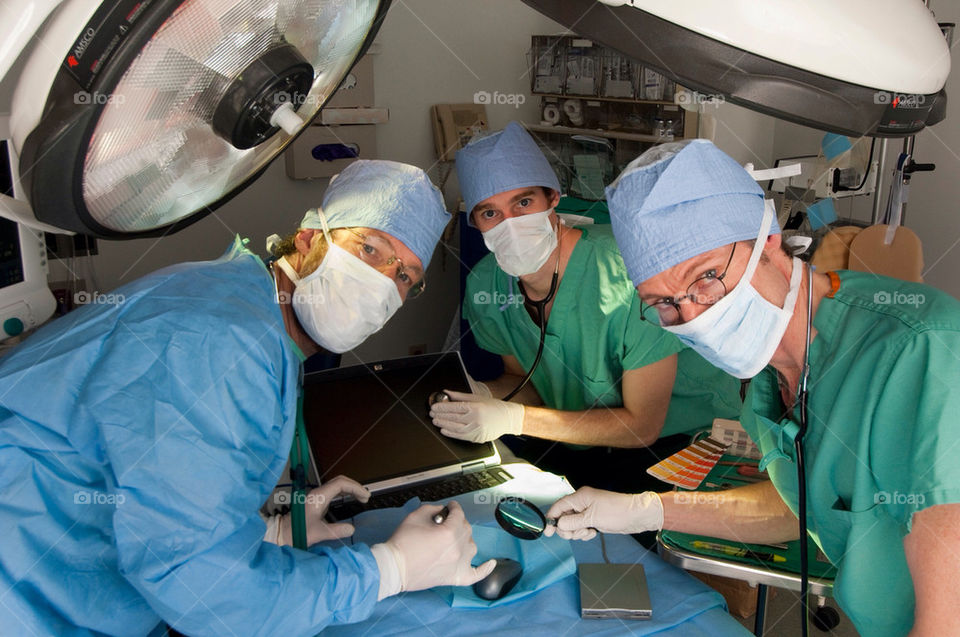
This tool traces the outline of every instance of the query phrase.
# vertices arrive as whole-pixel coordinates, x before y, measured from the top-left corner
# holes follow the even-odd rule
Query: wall
[[[752,163],[758,169],[772,166],[774,142],[775,119],[730,103],[725,103],[715,107],[705,104],[703,113],[716,119],[715,126],[714,143],[741,164]]]

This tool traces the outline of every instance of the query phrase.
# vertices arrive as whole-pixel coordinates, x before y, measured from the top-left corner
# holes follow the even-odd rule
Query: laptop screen
[[[304,379],[304,420],[313,459],[322,482],[343,474],[363,484],[368,484],[438,468],[481,460],[496,454],[492,443],[472,444],[443,436],[429,418],[428,398],[431,393],[445,389],[468,392],[469,386],[458,352],[449,352],[398,359],[307,374]]]

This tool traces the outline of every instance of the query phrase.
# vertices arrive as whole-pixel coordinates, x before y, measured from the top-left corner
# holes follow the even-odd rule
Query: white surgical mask
[[[485,245],[494,253],[497,263],[504,272],[513,276],[520,276],[536,272],[547,260],[557,245],[557,236],[549,218],[554,209],[550,209],[543,212],[526,214],[505,219],[493,228],[482,233]]]
[[[785,332],[794,309],[802,277],[802,262],[794,257],[789,290],[781,308],[764,299],[750,283],[759,261],[774,214],[773,207],[767,202],[759,234],[743,276],[734,289],[698,316],[683,324],[664,327],[714,365],[736,377],[745,379],[753,377],[769,364]]]
[[[388,277],[332,242],[325,226],[324,233],[327,238],[327,251],[322,261],[315,271],[301,279],[284,257],[275,262],[294,283],[293,309],[303,329],[317,344],[334,353],[341,353],[351,350],[379,330],[402,305],[402,300],[394,282]]]

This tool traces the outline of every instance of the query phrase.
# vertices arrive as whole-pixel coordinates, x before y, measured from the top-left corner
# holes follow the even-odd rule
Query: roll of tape
[[[579,100],[565,100],[563,103],[563,110],[567,117],[573,125],[578,126],[583,125],[583,113],[581,104]]]
[[[556,125],[560,120],[560,111],[557,105],[553,103],[549,103],[544,106],[542,116],[542,120],[549,125]]]

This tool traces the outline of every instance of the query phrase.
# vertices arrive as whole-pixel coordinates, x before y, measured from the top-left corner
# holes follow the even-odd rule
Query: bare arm
[[[749,543],[781,542],[799,538],[798,520],[783,501],[771,482],[766,481],[729,490],[710,492],[670,492],[661,494],[664,512],[664,529]]]
[[[676,354],[641,368],[625,371],[622,381],[623,408],[598,407],[593,409],[580,411],[566,411],[533,407],[525,408],[523,434],[546,439],[578,444],[624,447],[643,447],[651,445],[660,435],[669,404],[676,372]]]
[[[914,627],[910,633],[911,637],[931,635],[960,635],[960,615],[956,612],[960,605],[960,587],[955,585],[960,575],[960,504],[944,504],[930,507],[914,514],[911,533],[904,538],[905,555],[913,581],[916,601]]]
[[[502,355],[504,363],[504,374],[496,379],[485,383],[491,391],[493,398],[502,399],[516,387],[525,375],[525,371],[514,356]],[[511,401],[530,406],[538,406],[544,403],[532,383],[528,382],[524,387]]]

